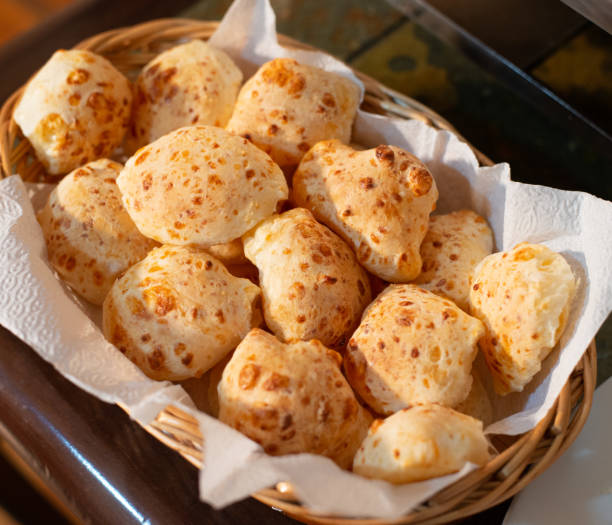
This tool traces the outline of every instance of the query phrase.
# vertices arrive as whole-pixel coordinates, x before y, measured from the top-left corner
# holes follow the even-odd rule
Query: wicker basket
[[[569,447],[582,428],[590,411],[596,379],[596,349],[593,341],[565,385],[551,410],[533,430],[520,436],[491,436],[492,443],[499,452],[489,463],[446,488],[402,518],[390,520],[337,518],[314,515],[298,501],[288,483],[280,483],[274,488],[261,491],[253,495],[258,500],[283,511],[298,520],[324,524],[374,525],[408,523],[430,524],[454,521],[485,510],[513,496],[544,470]],[[209,39],[218,23],[176,19],[149,22],[96,35],[80,43],[77,48],[88,49],[104,56],[131,79],[135,78],[142,67],[160,52],[187,38]],[[7,100],[0,111],[0,156],[2,177],[18,172],[27,181],[53,181],[35,157],[31,145],[24,139],[12,117],[14,108],[22,92],[22,87]],[[358,72],[354,72],[363,81],[366,91],[362,109],[399,118],[420,120],[435,128],[449,130],[461,137],[449,122],[422,104],[388,88]],[[202,436],[194,418],[169,405],[146,430],[169,447],[177,451],[199,469],[202,465]],[[280,44],[292,48],[313,49],[304,44],[280,35]],[[481,165],[492,165],[487,157],[471,146]]]

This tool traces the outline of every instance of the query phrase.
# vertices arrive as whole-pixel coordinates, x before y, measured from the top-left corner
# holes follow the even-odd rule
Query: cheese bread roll
[[[371,300],[370,288],[366,272],[359,266],[352,251],[344,241],[326,227],[317,222],[308,210],[297,208],[278,215],[272,216],[261,223],[244,237],[245,255],[258,267],[260,285],[262,290],[264,314],[267,326],[283,341],[317,339],[327,346],[342,346],[358,324],[363,310]]]
[[[429,221],[429,228],[420,249],[422,261],[422,272],[413,283],[423,288],[448,298],[452,300],[465,311],[469,311],[469,300],[470,276],[477,264],[493,251],[493,235],[484,218],[469,210],[461,210],[449,214],[432,216]]]
[[[288,188],[282,171],[267,155],[244,139],[212,126],[193,126],[179,129],[138,150],[127,162],[117,181],[126,209],[142,233],[161,242],[176,245],[198,245],[206,247],[235,240],[263,219],[275,212],[278,202],[288,197]]]
[[[486,336],[481,340],[480,345],[492,374],[496,392],[501,395],[521,391],[541,368],[541,364],[558,341],[566,325],[572,300],[576,289],[576,281],[570,267],[563,257],[542,245],[521,243],[508,252],[496,253],[485,258],[474,271],[470,299],[472,314],[482,320],[486,327]]]
[[[258,305],[260,294],[259,288],[248,280],[233,277],[220,262],[205,252],[191,247],[162,246],[150,252],[146,258],[131,268],[114,285],[103,304],[103,326],[105,337],[153,379],[176,381],[200,376],[233,350],[250,329],[260,323],[261,317]]]
[[[110,160],[103,159],[88,163],[64,177],[51,193],[45,206],[37,215],[46,242],[49,261],[63,279],[80,295],[94,304],[101,305],[116,278],[131,266],[142,259],[158,243],[143,236],[138,230],[122,205],[120,193],[114,181],[123,166]]]
[[[424,164],[415,157],[400,148],[383,145],[364,151],[357,151],[337,141],[325,141],[317,144],[302,160],[293,178],[293,199],[297,205],[311,210],[315,217],[344,238],[353,247],[359,261],[367,270],[386,281],[395,282],[407,282],[417,277],[421,270],[420,247],[427,230],[430,214],[435,207],[438,192],[434,179]]]
[[[259,443],[271,456],[298,453],[313,453],[327,456],[344,468],[350,467],[355,452],[364,438],[372,418],[358,402],[340,370],[341,356],[316,340],[282,344],[272,334],[254,328],[239,345],[225,369],[218,387],[219,419]]]
[[[372,423],[366,438],[355,455],[353,466],[353,472],[366,477],[385,480],[397,484],[419,481],[457,472],[468,462],[483,465],[490,459],[489,446],[480,421],[442,406],[433,404],[417,406],[402,410],[382,421],[378,419]]]
[[[378,413],[387,415],[409,406],[421,403],[438,403],[452,408],[467,397],[472,384],[471,367],[477,352],[477,342],[485,331],[481,322],[465,313],[450,301],[413,285],[391,285],[366,309],[359,326],[348,343],[345,359],[345,368],[349,382],[365,402]]]
[[[176,46],[158,55],[144,67],[135,84],[132,123],[128,136],[129,148],[132,152],[141,147],[176,129],[195,124],[225,127],[231,115],[242,80],[242,73],[226,53],[200,40],[194,40],[188,43]]]
[[[285,58],[277,58],[263,65],[244,85],[240,91],[234,112],[227,126],[228,130],[247,138],[267,153],[288,173],[292,172],[306,152],[317,142],[327,139],[337,139],[347,144],[350,140],[352,124],[359,104],[359,90],[356,84],[343,76]]]
[[[49,60],[28,83],[21,98],[14,111],[14,119],[32,145],[36,155],[50,174],[64,174],[90,161],[109,156],[122,141],[129,124],[132,98],[129,81],[106,59],[89,51],[81,50],[61,50],[54,53]]]

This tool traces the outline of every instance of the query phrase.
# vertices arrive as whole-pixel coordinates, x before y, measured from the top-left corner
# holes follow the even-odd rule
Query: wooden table
[[[506,62],[431,11],[410,11],[411,20],[385,2],[341,1],[272,1],[277,10],[279,31],[326,50],[390,86],[422,100],[448,118],[470,140],[493,159],[511,161],[514,179],[588,191],[609,199],[612,195],[612,186],[608,176],[612,149],[607,133],[542,89],[528,74]],[[197,471],[175,453],[155,441],[117,407],[103,403],[74,386],[11,334],[0,328],[0,435],[4,449],[24,463],[64,508],[69,520],[97,523],[182,523],[258,523],[281,524],[293,521],[251,499],[217,512],[197,499]],[[57,48],[70,46],[89,34],[150,18],[172,15],[188,6],[187,16],[218,20],[229,4],[228,0],[195,3],[179,0],[172,3],[124,2],[87,0],[0,51],[0,66],[13,73],[0,89],[0,100],[16,87]],[[599,367],[604,377],[610,374],[611,322],[606,324],[597,341],[604,357]],[[501,524],[507,503],[465,521],[470,524]]]

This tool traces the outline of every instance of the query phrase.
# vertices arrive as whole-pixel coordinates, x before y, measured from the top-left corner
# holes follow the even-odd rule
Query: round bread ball
[[[41,226],[47,247],[48,260],[62,278],[77,293],[92,303],[101,305],[116,278],[131,266],[142,259],[158,243],[143,236],[138,230],[122,205],[120,193],[114,181],[123,166],[110,160],[103,159],[88,163],[67,175],[52,191],[45,206],[38,214],[38,220]]]
[[[483,432],[482,423],[475,419],[445,407],[434,404],[428,404],[401,410],[383,421],[377,420],[372,423],[367,436],[356,453],[353,464],[353,472],[369,478],[380,479],[399,484],[420,481],[457,472],[468,462],[481,466],[489,462],[488,442]]]
[[[508,252],[495,253],[485,258],[475,269],[470,292],[471,312],[485,323],[486,334],[479,343],[493,377],[496,392],[501,395],[522,391],[541,368],[541,364],[558,341],[566,325],[572,300],[576,290],[576,281],[569,265],[561,255],[552,251],[544,245],[521,243]]]
[[[475,268],[481,260],[493,251],[493,235],[485,219],[470,210],[460,210],[449,214],[431,216],[429,222],[429,228],[420,248],[422,263],[422,271],[414,282],[418,286],[450,299],[465,311],[469,311],[470,278]]]
[[[350,141],[352,124],[359,104],[359,87],[343,76],[285,58],[278,58],[264,64],[244,85],[240,91],[233,114],[227,126],[228,130],[247,138],[270,155],[275,162],[290,175],[305,153],[317,142],[327,139],[337,139],[345,143]]]
[[[282,341],[318,339],[327,346],[344,346],[348,337],[357,326],[364,309],[371,300],[370,286],[366,272],[359,266],[353,253],[345,242],[323,225],[317,222],[309,211],[302,208],[298,208],[268,218],[244,236],[245,255],[258,267],[260,286],[262,290],[264,317],[269,328]]]
[[[345,359],[345,368],[349,382],[365,402],[378,413],[387,415],[415,404],[434,403],[452,407],[464,400],[468,394],[472,385],[471,370],[477,351],[477,342],[484,333],[484,328],[481,322],[465,313],[449,300],[412,285],[391,285],[367,308],[362,317],[361,323],[348,343]]]
[[[372,418],[358,402],[340,370],[341,356],[316,340],[283,344],[272,335],[259,329],[253,329],[239,345],[224,370],[218,386],[219,419],[260,444],[269,455],[281,455],[299,453],[313,453],[327,456],[344,468],[349,468],[357,448],[364,438]]]
[[[30,141],[38,158],[50,174],[64,174],[92,160],[108,157],[122,141],[129,125],[132,97],[129,81],[106,59],[89,51],[81,50],[61,50],[56,52],[29,82],[14,112],[14,118],[26,138]]]
[[[176,381],[200,376],[233,350],[250,329],[261,322],[261,314],[259,309],[260,289],[248,280],[232,276],[220,262],[205,252],[191,247],[162,246],[151,251],[147,257],[129,269],[112,287],[103,305],[103,329],[106,338],[153,379]]]
[[[293,177],[293,199],[297,205],[311,210],[316,219],[325,224],[345,239],[354,250],[360,263],[370,272],[388,282],[407,282],[417,277],[421,270],[422,263],[419,249],[427,230],[430,213],[434,210],[438,195],[436,184],[428,169],[416,157],[397,147],[382,145],[370,150],[358,151],[337,141],[325,141],[317,144],[303,159]]]
[[[188,43],[176,46],[158,55],[144,67],[135,84],[132,123],[128,137],[129,148],[132,152],[141,147],[176,129],[195,124],[225,127],[231,116],[242,80],[242,73],[226,53],[200,40],[194,40]]]
[[[127,162],[117,181],[126,209],[142,233],[161,242],[176,245],[197,245],[206,247],[235,240],[262,220],[276,211],[277,204],[288,197],[288,188],[282,171],[267,155],[244,139],[212,126],[195,126],[182,128],[172,132],[136,152]]]

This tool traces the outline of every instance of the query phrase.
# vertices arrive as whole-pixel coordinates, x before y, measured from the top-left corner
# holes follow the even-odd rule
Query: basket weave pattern
[[[287,483],[280,483],[274,488],[261,491],[253,495],[259,501],[282,510],[298,520],[322,524],[373,525],[409,523],[428,524],[447,523],[485,510],[513,496],[544,470],[569,447],[583,427],[590,410],[596,379],[596,348],[592,341],[547,415],[533,430],[517,437],[491,436],[492,444],[499,452],[489,463],[443,490],[407,515],[397,519],[354,519],[316,516],[300,503]],[[104,56],[131,79],[135,79],[142,67],[162,51],[186,39],[208,39],[216,29],[218,23],[176,19],[168,19],[149,22],[131,27],[109,31],[92,37],[78,44],[77,48],[90,50]],[[18,172],[25,181],[53,181],[36,157],[30,144],[23,137],[12,117],[14,108],[22,93],[22,87],[8,98],[0,111],[0,173],[2,177]],[[418,119],[435,128],[449,130],[460,136],[450,123],[419,102],[387,88],[368,76],[354,72],[364,83],[366,92],[362,108],[373,112],[406,119]],[[203,462],[202,451],[203,437],[194,418],[169,405],[146,430],[169,447],[177,451],[199,469]],[[309,46],[279,34],[279,44],[290,48],[313,49]],[[482,166],[493,164],[488,158],[470,145]]]

